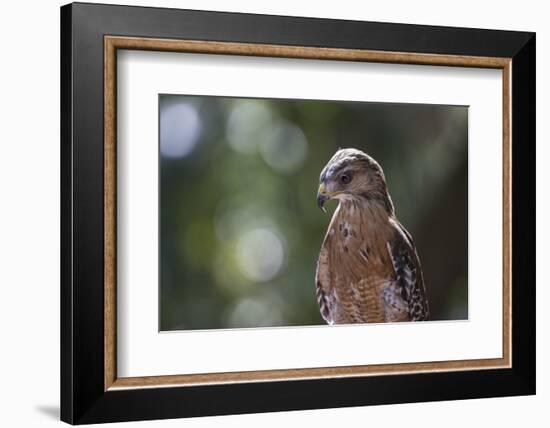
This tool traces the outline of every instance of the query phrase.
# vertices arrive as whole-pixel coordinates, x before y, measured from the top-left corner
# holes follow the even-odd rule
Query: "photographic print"
[[[468,318],[468,107],[462,106],[308,100],[261,99],[163,94],[159,96],[160,229],[160,331],[420,321],[464,320]]]

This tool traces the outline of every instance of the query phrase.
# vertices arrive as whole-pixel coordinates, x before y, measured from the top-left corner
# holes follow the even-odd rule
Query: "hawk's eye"
[[[346,184],[350,183],[351,181],[351,176],[350,176],[346,174],[342,174],[340,177],[340,179],[341,183]]]

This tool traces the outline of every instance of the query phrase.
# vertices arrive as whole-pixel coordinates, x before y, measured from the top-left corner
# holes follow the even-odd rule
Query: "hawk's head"
[[[388,192],[383,171],[380,165],[372,157],[359,150],[350,148],[338,150],[323,169],[320,176],[320,183],[317,198],[318,205],[322,210],[326,201],[330,199],[349,200],[355,199],[378,202],[387,210],[389,214],[393,214],[393,205]]]

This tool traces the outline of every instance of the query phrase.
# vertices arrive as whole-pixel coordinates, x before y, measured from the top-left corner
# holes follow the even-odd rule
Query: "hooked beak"
[[[324,183],[321,183],[318,190],[317,197],[317,204],[319,208],[325,212],[327,211],[324,207],[325,202],[330,199],[330,197],[326,190]]]

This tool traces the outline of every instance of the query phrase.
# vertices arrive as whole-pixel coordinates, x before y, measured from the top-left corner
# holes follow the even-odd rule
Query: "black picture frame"
[[[245,14],[76,3],[61,7],[61,420],[77,424],[338,407],[535,394],[535,37],[534,33]],[[376,376],[135,389],[104,391],[104,221],[104,126],[104,35],[358,49],[434,54],[503,57],[512,58],[512,267],[512,368]]]

